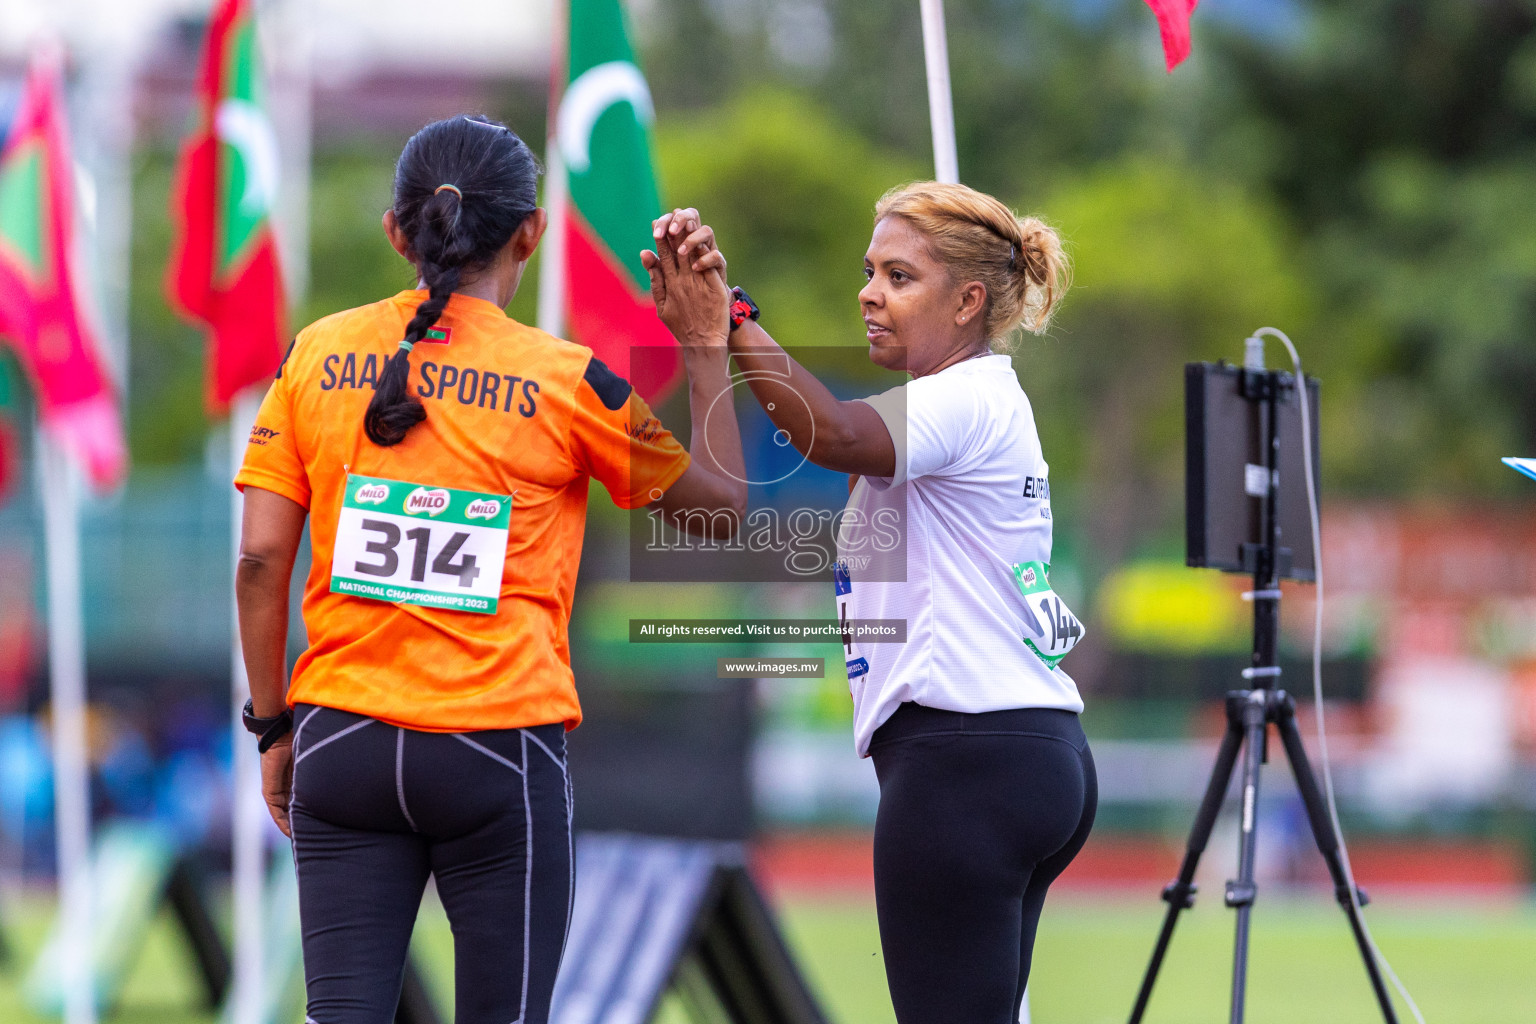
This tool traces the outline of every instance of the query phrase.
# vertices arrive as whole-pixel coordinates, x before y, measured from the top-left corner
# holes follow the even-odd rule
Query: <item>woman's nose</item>
[[[861,307],[879,305],[879,290],[876,285],[875,281],[871,280],[859,291],[858,297]]]

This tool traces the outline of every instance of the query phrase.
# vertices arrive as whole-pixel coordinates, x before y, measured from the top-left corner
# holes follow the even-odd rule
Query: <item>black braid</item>
[[[535,207],[538,166],[527,146],[510,130],[483,117],[454,117],[428,125],[409,140],[396,167],[394,211],[428,295],[407,325],[404,340],[414,345],[437,323],[465,275],[477,273],[489,266]],[[426,418],[426,407],[409,391],[410,351],[401,347],[386,361],[363,423],[369,439],[382,447],[397,445],[411,428]]]

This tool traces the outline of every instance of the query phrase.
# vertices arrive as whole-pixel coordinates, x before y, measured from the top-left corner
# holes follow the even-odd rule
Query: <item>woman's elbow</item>
[[[727,540],[735,538],[739,532],[747,511],[748,501],[748,488],[745,482],[730,476],[717,479],[718,492],[713,503],[714,507],[710,514],[710,519],[720,524],[721,529],[715,531],[716,536]]]
[[[734,530],[739,530],[741,521],[745,518],[748,506],[748,488],[745,482],[732,480],[727,499],[724,504],[725,508],[735,525]]]
[[[749,492],[747,482],[729,473],[712,474],[712,483],[708,515],[712,518],[718,517],[732,524],[730,535],[734,536],[739,529],[741,520],[745,517],[748,505]]]
[[[235,577],[237,591],[254,591],[274,583],[280,583],[286,588],[287,575],[291,572],[291,561],[285,563],[281,553],[260,548],[243,546],[237,558]]]

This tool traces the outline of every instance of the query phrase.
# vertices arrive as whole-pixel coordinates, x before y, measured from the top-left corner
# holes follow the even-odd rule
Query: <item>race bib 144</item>
[[[336,531],[330,591],[369,599],[492,615],[497,609],[506,554],[512,497],[486,494],[349,474]]]
[[[1082,624],[1050,586],[1048,578],[1048,566],[1040,562],[1027,562],[1011,566],[1025,603],[1025,625],[1034,634],[1023,638],[1026,645],[1052,670],[1080,641],[1084,633]]]

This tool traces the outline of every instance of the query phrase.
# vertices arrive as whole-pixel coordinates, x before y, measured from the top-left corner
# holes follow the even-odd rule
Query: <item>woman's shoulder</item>
[[[508,355],[527,367],[537,366],[542,368],[544,373],[566,379],[571,389],[575,387],[596,357],[591,347],[566,339],[508,317],[502,326],[510,343],[507,347]]]
[[[528,343],[538,346],[553,357],[584,361],[591,358],[593,350],[576,342],[558,336],[509,316],[505,318],[503,326],[508,333],[515,334]]]
[[[376,346],[375,342],[386,325],[399,318],[394,315],[391,301],[389,299],[335,312],[310,323],[297,332],[284,357],[283,371],[294,369],[312,370],[329,356],[342,354],[349,351],[365,351]],[[314,374],[301,373],[306,380]],[[389,326],[390,333],[395,333],[395,326]]]

